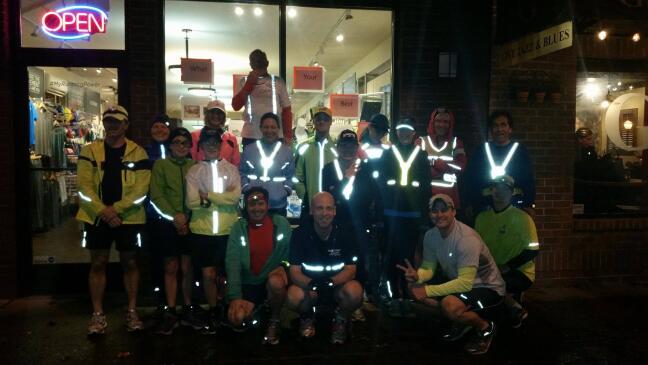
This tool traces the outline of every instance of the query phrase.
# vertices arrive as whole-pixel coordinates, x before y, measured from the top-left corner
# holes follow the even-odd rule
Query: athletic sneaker
[[[467,342],[464,348],[468,353],[475,355],[485,354],[488,351],[496,332],[496,327],[494,322],[490,321],[488,328],[482,331],[476,331],[475,335],[471,340]]]
[[[300,335],[304,338],[311,338],[316,335],[315,334],[315,330],[314,319],[313,317],[301,317],[300,320],[300,326],[299,331]]]
[[[174,313],[169,310],[167,310],[164,314],[163,318],[157,331],[156,332],[157,334],[166,335],[171,335],[175,329],[179,326],[178,316]]]
[[[403,308],[400,299],[392,299],[388,304],[388,308],[387,312],[390,317],[395,318],[402,318],[403,316]]]
[[[210,311],[207,317],[201,330],[201,333],[207,335],[212,335],[216,334],[221,321],[218,311]]]
[[[263,344],[275,345],[279,344],[280,338],[281,327],[279,319],[270,319],[266,331],[265,335],[263,339]]]
[[[351,320],[354,322],[364,322],[366,321],[366,317],[362,309],[363,308],[358,308],[353,312],[351,316]]]
[[[510,311],[510,316],[511,326],[516,329],[521,327],[523,323],[523,322],[528,316],[528,312],[527,310],[523,308],[513,307]]]
[[[137,314],[136,310],[132,309],[127,311],[126,320],[126,328],[128,332],[133,332],[142,330],[143,326],[143,324],[139,317],[138,312]]]
[[[333,321],[331,332],[331,336],[330,340],[331,344],[344,344],[346,341],[348,336],[347,325],[347,321],[344,319],[336,315]]]
[[[180,325],[192,327],[195,330],[200,330],[205,326],[204,315],[204,311],[200,306],[194,305],[189,306],[183,306],[183,310],[180,321]]]
[[[105,331],[107,327],[106,316],[102,313],[93,313],[89,322],[87,330],[88,335],[101,335],[105,334]]]
[[[449,329],[446,333],[442,335],[442,339],[451,342],[456,341],[462,338],[466,333],[470,331],[471,327],[457,322],[452,322],[452,323]]]

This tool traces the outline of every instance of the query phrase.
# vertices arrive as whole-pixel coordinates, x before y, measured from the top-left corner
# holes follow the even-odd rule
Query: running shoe
[[[523,308],[513,307],[511,310],[510,316],[511,326],[516,329],[521,327],[523,323],[523,322],[528,316],[528,312],[527,310]]]
[[[451,326],[447,332],[443,334],[441,338],[446,341],[452,342],[460,339],[467,333],[471,330],[471,327],[457,322],[452,322]]]
[[[106,316],[102,313],[93,313],[89,322],[87,330],[88,335],[101,335],[105,334],[105,331],[107,327]]]
[[[467,342],[464,348],[468,353],[475,355],[485,354],[488,351],[496,332],[496,328],[495,323],[491,321],[489,324],[488,328],[482,331],[477,331],[470,341]]]
[[[201,330],[201,333],[207,335],[213,335],[217,333],[217,330],[221,322],[221,320],[219,314],[215,311],[210,311],[207,317]]]
[[[184,306],[182,314],[180,320],[180,325],[191,327],[195,330],[201,330],[205,325],[204,319],[205,315],[204,310],[200,307],[196,305],[189,306]]]
[[[279,344],[280,338],[281,327],[279,319],[270,319],[266,331],[265,335],[263,339],[263,344],[275,345]]]
[[[351,320],[354,322],[364,322],[366,321],[366,317],[362,308],[358,308],[353,312],[351,316]]]
[[[347,339],[348,335],[347,322],[345,319],[338,317],[340,316],[335,316],[332,326],[331,332],[331,336],[330,340],[331,344],[338,344],[340,345],[345,343]]]
[[[164,314],[163,318],[158,329],[155,333],[162,335],[171,335],[175,329],[179,326],[179,320],[177,315],[169,310],[167,310]]]
[[[142,330],[143,326],[143,322],[141,321],[137,312],[135,309],[132,309],[127,311],[126,320],[126,328],[128,332],[133,332]]]
[[[301,317],[300,320],[300,326],[299,331],[300,335],[304,338],[311,338],[315,336],[315,327],[314,323],[315,321],[313,317]]]

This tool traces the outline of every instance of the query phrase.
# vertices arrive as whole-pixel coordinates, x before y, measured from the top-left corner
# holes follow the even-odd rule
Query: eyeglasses
[[[172,145],[180,147],[180,146],[187,147],[191,147],[191,141],[176,141],[178,140],[174,141],[170,144]]]

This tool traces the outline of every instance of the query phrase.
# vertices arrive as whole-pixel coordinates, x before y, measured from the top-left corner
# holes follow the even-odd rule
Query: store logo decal
[[[77,5],[78,6],[70,6],[59,9],[55,11],[50,11],[44,14],[41,20],[41,28],[43,32],[54,38],[66,40],[85,39],[96,33],[106,33],[107,17],[107,13],[97,7]]]

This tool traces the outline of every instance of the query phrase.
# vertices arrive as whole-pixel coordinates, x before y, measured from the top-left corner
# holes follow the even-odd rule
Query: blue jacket
[[[293,179],[295,169],[291,151],[289,147],[280,142],[276,142],[271,146],[264,145],[259,139],[257,142],[247,145],[242,154],[239,168],[242,186],[242,193],[254,186],[260,186],[269,191],[269,203],[271,209],[284,209],[287,205],[287,197],[291,194],[293,185],[292,177]],[[263,155],[268,159],[267,170],[262,167],[262,154],[258,147],[263,146]]]

